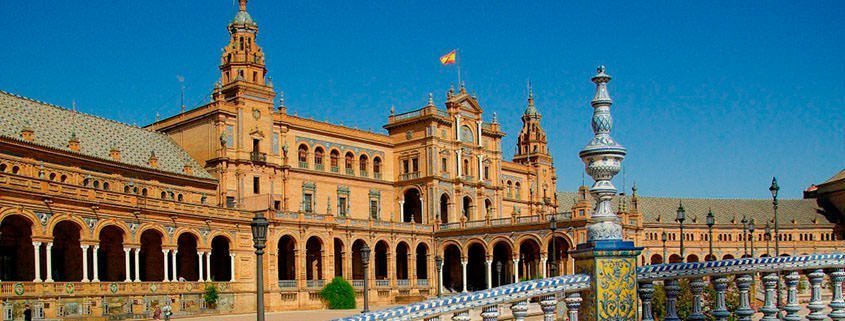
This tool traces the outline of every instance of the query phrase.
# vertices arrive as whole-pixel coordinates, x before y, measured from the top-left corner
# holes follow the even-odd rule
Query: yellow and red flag
[[[456,64],[456,50],[452,50],[452,51],[440,57],[440,61],[442,65]]]

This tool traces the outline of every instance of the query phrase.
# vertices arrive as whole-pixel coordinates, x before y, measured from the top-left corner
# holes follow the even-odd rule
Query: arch
[[[408,244],[403,241],[397,243],[395,254],[395,270],[397,280],[405,280],[409,279],[409,254],[410,248]]]
[[[363,264],[361,256],[361,250],[365,245],[369,246],[363,239],[358,239],[353,242],[352,247],[351,261],[352,265],[352,280],[364,280],[364,275]]]
[[[484,251],[486,257],[487,252],[488,254],[487,244],[484,240],[478,237],[473,237],[466,241],[465,240],[462,250],[463,253],[468,253],[470,247],[477,244],[481,246]]]
[[[331,171],[334,172],[338,172],[339,170],[339,164],[340,152],[336,149],[332,149],[330,152],[330,163]]]
[[[278,261],[278,280],[296,280],[296,257],[297,243],[295,238],[289,234],[285,234],[279,239],[277,251]]]
[[[346,171],[346,174],[353,174],[354,170],[354,164],[355,156],[353,152],[349,151],[345,153],[344,158],[344,167]]]
[[[75,224],[79,228],[80,232],[80,240],[88,240],[82,232],[87,225],[79,216],[73,216],[66,214],[59,214],[52,217],[48,222],[44,230],[47,231],[54,231],[57,225],[63,222],[67,222]]]
[[[7,218],[12,216],[16,216],[27,221],[28,225],[30,228],[30,237],[34,237],[41,236],[41,228],[37,228],[37,226],[41,226],[41,221],[37,217],[34,212],[25,209],[11,208],[6,208],[4,209],[0,209],[0,225]]]
[[[705,261],[713,261],[717,260],[716,256],[712,254],[707,254],[705,257]]]
[[[513,198],[513,184],[511,180],[507,180],[506,183],[506,192],[507,198]]]
[[[385,280],[389,278],[388,271],[387,273],[388,265],[388,252],[390,247],[386,241],[381,240],[377,242],[375,247],[373,251],[375,279],[378,280]]]
[[[119,229],[124,238],[120,242],[130,242],[129,236],[131,235],[130,229],[125,222],[114,219],[104,220],[99,222],[95,227],[93,233],[95,235],[101,235],[101,231],[106,228],[111,227]]]
[[[369,164],[369,160],[367,155],[362,153],[359,157],[359,172],[361,176],[367,176],[368,168]]]
[[[548,253],[547,266],[546,265],[547,276],[555,276],[568,274],[572,268],[570,261],[570,256],[569,251],[572,246],[568,239],[565,236],[565,234],[556,234],[553,242],[551,238],[547,239],[546,246],[546,253]]]
[[[444,290],[452,292],[459,292],[463,291],[463,286],[462,267],[461,263],[462,259],[461,250],[457,244],[452,243],[444,246],[443,256],[442,283]]]
[[[323,251],[323,242],[321,238],[317,236],[311,236],[307,238],[305,246],[306,264],[306,280],[323,280],[323,261],[322,257]]]
[[[31,282],[35,277],[35,260],[34,247],[32,239],[33,223],[27,215],[9,213],[9,211],[5,211],[0,217],[0,251],[0,280],[7,281],[22,281]]]
[[[379,178],[381,177],[382,163],[382,161],[380,157],[376,156],[373,159],[373,169],[374,177],[378,179]]]
[[[301,143],[298,148],[297,157],[300,167],[307,167],[308,161],[308,155],[309,149],[307,144],[303,143]]]
[[[179,227],[174,231],[173,235],[173,239],[177,243],[173,244],[178,246],[178,239],[184,234],[191,234],[191,236],[195,238],[197,243],[197,247],[202,247],[204,240],[199,237],[201,233],[197,230],[193,228]]]
[[[472,218],[473,201],[471,197],[467,195],[462,198],[462,216],[469,222]]]
[[[416,259],[416,273],[417,279],[428,279],[428,259],[429,247],[425,242],[421,242],[417,244],[415,253]]]
[[[402,204],[403,208],[403,222],[409,222],[422,223],[422,207],[421,194],[419,189],[415,188],[409,188],[403,193],[403,197],[404,203]]]
[[[314,150],[314,154],[313,161],[315,165],[315,169],[320,170],[324,169],[323,168],[324,149],[320,146],[316,146]]]
[[[509,247],[507,248],[513,249],[515,246],[514,240],[509,237],[505,236],[497,236],[486,242],[490,245],[489,248],[490,252],[487,254],[492,255],[493,255],[494,249],[494,247],[498,245],[500,243],[504,243]],[[509,258],[510,259],[514,258],[512,254]]]
[[[687,255],[686,262],[699,262],[699,256],[694,254]]]
[[[541,239],[537,236],[533,234],[524,234],[519,237],[518,237],[514,243],[514,244],[518,244],[518,247],[521,248],[524,243],[528,241],[534,242],[533,243],[537,246],[535,247],[540,248],[540,244],[542,244]],[[520,255],[521,251],[519,251],[515,254]]]
[[[503,239],[498,241],[494,241],[492,248],[492,282],[494,287],[500,286],[513,283],[513,245],[508,239]]]
[[[725,254],[724,256],[723,254],[722,260],[728,260],[735,259],[735,257],[731,254]]]
[[[81,238],[82,226],[70,219],[57,222],[54,226],[53,233],[52,261],[58,264],[52,264],[52,276],[55,281],[69,281],[75,282],[83,280],[82,269],[83,265],[82,258]]]
[[[441,223],[446,224],[444,223],[449,223],[449,215],[450,199],[448,193],[444,193],[440,196],[439,207],[439,218]]]
[[[211,238],[210,263],[210,275],[205,278],[214,281],[231,281],[233,273],[231,266],[232,266],[231,262],[232,258],[230,254],[230,247],[231,243],[228,237],[222,235],[218,235]]]
[[[664,262],[662,255],[658,254],[655,254],[651,256],[650,260],[650,264],[663,264]]]
[[[345,249],[343,240],[339,238],[333,238],[334,252],[334,269],[335,277],[343,277],[343,262],[345,254]]]
[[[472,273],[467,273],[467,278],[466,283],[467,287],[467,291],[476,291],[486,289],[488,288],[487,279],[487,271],[486,262],[487,258],[486,253],[487,251],[483,242],[476,242],[470,242],[466,252],[467,254],[466,260],[467,264],[466,271],[472,271]]]
[[[176,236],[177,244],[177,260],[178,280],[197,281],[199,280],[199,274],[200,264],[197,250],[199,246],[200,238],[195,234],[189,231],[184,231]]]
[[[514,198],[518,200],[521,199],[521,183],[517,181],[514,185]]]
[[[167,264],[166,259],[162,251],[164,243],[164,232],[149,225],[147,229],[139,230],[139,240],[141,247],[139,255],[140,261],[140,277],[142,281],[160,281],[165,279],[163,264]]]
[[[680,255],[676,254],[671,254],[669,257],[669,263],[679,263],[683,262],[683,258]]]
[[[162,245],[168,244],[169,239],[167,239],[168,234],[164,228],[160,225],[153,223],[142,223],[137,229],[135,235],[137,236],[137,240],[132,240],[136,243],[141,243],[141,237],[145,231],[154,231],[161,235],[162,239]],[[173,245],[175,244],[170,244]]]
[[[125,261],[124,242],[126,238],[126,233],[118,225],[112,224],[107,224],[97,233],[99,240],[99,249],[97,250],[98,260],[98,269],[99,275],[97,277],[101,281],[107,282],[122,281],[126,279],[127,272],[125,269]]]
[[[518,254],[519,264],[518,268],[520,280],[516,281],[537,279],[541,277],[539,273],[540,261],[540,251],[541,253],[540,243],[533,237],[528,237],[522,239],[519,243],[519,250]]]

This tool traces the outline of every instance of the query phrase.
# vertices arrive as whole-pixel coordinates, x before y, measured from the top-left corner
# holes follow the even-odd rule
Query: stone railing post
[[[465,311],[460,311],[455,313],[451,319],[453,321],[470,321],[471,319],[469,315],[469,311],[467,310],[463,310]]]
[[[792,271],[785,276],[787,289],[787,300],[786,305],[784,308],[786,315],[782,318],[787,321],[799,321],[803,319],[797,314],[801,308],[798,304],[797,293],[797,289],[800,279],[800,274],[796,271]]]
[[[771,321],[778,320],[777,315],[779,311],[775,303],[775,296],[777,289],[776,290],[779,279],[776,273],[767,273],[763,278],[763,284],[765,291],[765,300],[764,306],[759,309],[764,315],[762,319],[766,321]]]
[[[715,304],[712,311],[712,315],[716,318],[717,321],[726,321],[730,314],[726,306],[725,296],[729,281],[727,276],[714,276],[711,280],[712,283],[716,292]]]
[[[754,313],[754,311],[750,306],[750,295],[749,290],[754,278],[749,274],[740,275],[736,278],[736,282],[740,297],[740,304],[738,308],[735,312],[736,315],[740,321],[751,321],[751,317]]]
[[[542,298],[539,303],[543,312],[543,321],[555,321],[556,313],[556,309],[558,301],[555,295],[549,295]]]
[[[569,316],[569,320],[574,321],[578,320],[578,313],[582,300],[579,293],[575,292],[576,293],[570,293],[564,301],[565,301],[567,308],[567,312]]]
[[[669,279],[664,281],[664,287],[666,299],[666,314],[664,320],[667,321],[681,321],[677,313],[677,298],[680,291],[679,283],[677,279]]]
[[[528,306],[528,302],[524,300],[519,301],[515,302],[511,305],[511,309],[514,321],[524,321],[527,316]]]
[[[702,311],[702,293],[706,284],[703,278],[694,278],[690,280],[690,286],[693,297],[693,302],[692,311],[686,320],[697,321],[702,321],[706,319],[706,317]]]
[[[644,281],[639,283],[638,291],[640,299],[642,303],[642,312],[641,321],[650,321],[654,320],[653,314],[652,303],[654,288],[653,282],[649,281]]]
[[[499,316],[498,306],[496,305],[491,305],[493,306],[488,306],[484,307],[482,313],[481,312],[482,321],[497,321]]]
[[[821,283],[823,282],[824,274],[822,269],[816,269],[807,275],[811,286],[811,297],[807,307],[811,312],[807,315],[807,319],[812,321],[816,320],[820,321],[825,319],[825,316],[821,312],[825,307],[822,301],[821,294]]]
[[[829,316],[833,321],[841,321],[845,320],[845,300],[843,300],[842,287],[845,280],[845,270],[838,268],[831,271],[829,274],[832,286],[832,297],[831,302],[829,305],[831,309]]]

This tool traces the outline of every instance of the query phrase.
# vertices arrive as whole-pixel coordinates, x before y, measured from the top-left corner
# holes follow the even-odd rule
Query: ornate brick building
[[[445,101],[438,104],[430,93],[428,103],[413,111],[389,114],[384,135],[290,115],[269,78],[263,52],[256,40],[258,27],[241,0],[238,13],[228,26],[230,36],[221,56],[220,77],[209,103],[140,128],[0,91],[0,288],[4,317],[19,315],[24,303],[33,304],[37,316],[50,318],[95,315],[126,316],[148,312],[151,306],[171,302],[178,314],[196,314],[206,308],[200,295],[208,282],[217,285],[222,293],[217,309],[224,311],[248,311],[254,309],[255,264],[249,222],[258,211],[271,219],[265,272],[268,310],[320,308],[319,292],[325,281],[341,275],[362,292],[363,272],[360,251],[364,244],[373,249],[369,273],[373,301],[387,303],[435,295],[439,278],[446,292],[472,290],[548,275],[553,260],[558,271],[572,273],[569,249],[586,239],[584,227],[593,209],[585,187],[574,193],[558,193],[554,166],[533,94],[528,95],[515,157],[510,161],[503,159],[502,132],[495,114],[486,118],[482,106],[463,87],[447,90]],[[760,223],[768,218],[764,200],[683,200],[693,218],[688,224],[688,261],[703,257],[703,209],[711,207],[717,215],[718,256],[740,255],[738,215],[754,216]],[[617,198],[625,233],[647,248],[641,261],[646,264],[663,260],[662,244],[654,233],[669,232],[668,251],[678,247],[671,213],[677,200],[637,196],[636,191],[629,197]],[[843,246],[841,227],[809,199],[782,202],[783,253],[816,252]],[[547,227],[553,215],[560,226],[553,238]],[[443,257],[442,279],[437,277],[435,256]]]

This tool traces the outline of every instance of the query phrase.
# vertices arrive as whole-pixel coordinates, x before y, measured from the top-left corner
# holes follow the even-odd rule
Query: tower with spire
[[[263,50],[257,43],[258,25],[247,11],[247,0],[239,0],[239,9],[232,21],[227,25],[230,36],[229,42],[222,50],[220,69],[221,74],[220,78],[221,92],[227,100],[238,93],[249,92],[253,96],[272,99],[274,95],[271,84],[267,77],[267,69],[265,65],[265,59]]]
[[[542,117],[534,103],[533,91],[529,82],[528,87],[528,101],[527,106],[521,118],[523,125],[518,137],[517,148],[514,158],[514,162],[528,165],[539,162],[550,164],[552,160],[548,150],[546,134],[540,123]]]

